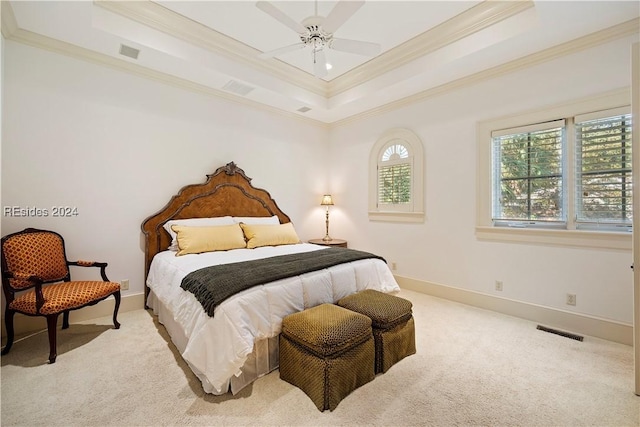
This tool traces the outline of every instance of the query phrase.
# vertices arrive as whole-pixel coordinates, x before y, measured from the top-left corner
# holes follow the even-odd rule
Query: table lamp
[[[329,206],[334,205],[334,203],[331,195],[324,195],[322,199],[321,206],[326,206],[326,234],[324,238],[323,237],[323,241],[331,241],[332,239],[329,235]]]

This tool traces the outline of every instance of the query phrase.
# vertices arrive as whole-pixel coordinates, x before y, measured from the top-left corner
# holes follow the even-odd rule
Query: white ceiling
[[[325,54],[333,67],[324,79],[313,77],[311,53],[305,48],[270,59],[259,59],[258,54],[298,42],[300,37],[292,30],[257,8],[254,1],[144,1],[2,1],[2,34],[7,38],[116,67],[214,95],[327,123],[333,123],[413,99],[511,64],[541,61],[556,54],[621,37],[637,35],[640,24],[640,2],[634,1],[402,1],[369,0],[335,32],[336,37],[379,43],[383,51],[375,58],[330,50]],[[315,13],[315,1],[272,1],[279,9],[298,22]],[[140,49],[139,57],[134,60],[119,53],[121,44]],[[326,16],[338,2],[320,0],[317,5],[319,15]],[[241,96],[224,87],[231,81],[252,90]],[[296,111],[302,107],[311,109],[303,113]]]

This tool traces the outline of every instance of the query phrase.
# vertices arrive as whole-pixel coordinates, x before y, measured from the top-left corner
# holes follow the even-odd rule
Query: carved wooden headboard
[[[217,169],[213,174],[207,175],[207,180],[203,183],[184,186],[178,193],[171,198],[164,208],[144,220],[141,226],[145,241],[145,305],[148,292],[146,281],[152,259],[159,252],[167,249],[171,242],[169,234],[163,229],[163,224],[172,219],[200,218],[226,216],[270,216],[277,215],[281,223],[290,222],[290,218],[279,208],[269,193],[265,190],[253,187],[251,180],[242,169],[238,168],[233,161]]]

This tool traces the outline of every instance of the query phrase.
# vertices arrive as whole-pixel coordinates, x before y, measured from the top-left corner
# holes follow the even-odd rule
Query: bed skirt
[[[240,371],[230,379],[219,389],[211,385],[205,376],[187,362],[190,368],[200,380],[205,392],[216,395],[220,395],[229,392],[235,394],[259,378],[278,368],[279,358],[279,347],[278,336],[256,340],[253,351],[247,358]],[[188,341],[183,331],[167,308],[158,300],[152,290],[148,295],[147,304],[157,317],[159,322],[164,326],[180,354],[184,352]]]

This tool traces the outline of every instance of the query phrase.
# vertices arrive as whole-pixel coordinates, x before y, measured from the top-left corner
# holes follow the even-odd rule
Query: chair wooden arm
[[[12,289],[17,292],[26,290],[31,288],[35,288],[36,302],[36,312],[39,313],[41,308],[44,304],[44,299],[42,291],[42,285],[44,281],[39,276],[24,272],[17,272],[6,271],[2,273],[5,278],[24,281],[32,283],[31,285],[17,288],[10,285]],[[13,292],[9,297],[9,301],[7,301],[7,304],[13,301],[14,297]]]
[[[30,283],[30,285],[22,287],[15,287],[9,282],[10,287],[15,291],[23,291],[42,284],[44,281],[41,277],[25,272],[20,272],[4,271],[3,276],[7,279],[12,279]]]
[[[83,260],[79,260],[77,261],[68,261],[67,264],[71,266],[90,267],[96,267],[100,268],[100,273],[103,280],[109,282],[109,280],[106,274],[106,268],[109,264],[105,262],[87,261]]]
[[[5,278],[12,279],[23,280],[28,281],[32,281],[35,285],[38,281],[42,282],[42,279],[36,275],[33,275],[29,273],[25,272],[20,272],[4,271],[3,274]]]

